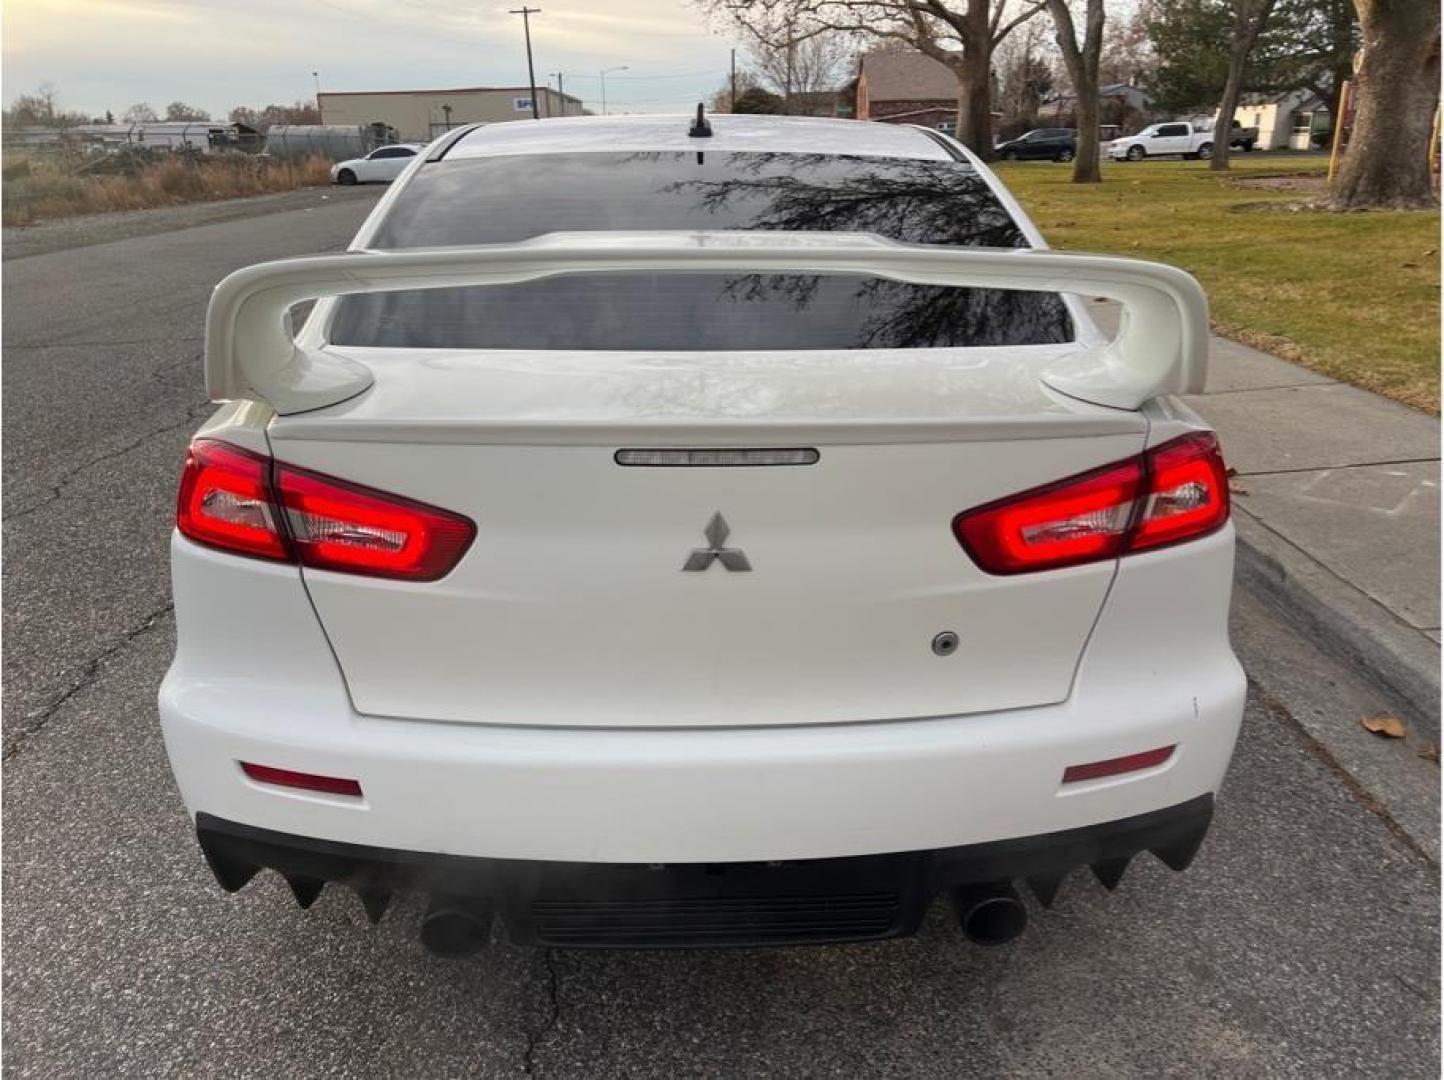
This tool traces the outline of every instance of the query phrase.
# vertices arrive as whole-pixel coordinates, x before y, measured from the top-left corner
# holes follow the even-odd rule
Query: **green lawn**
[[[1073,185],[1070,167],[1048,163],[999,164],[998,171],[1054,247],[1129,255],[1171,263],[1194,273],[1208,292],[1216,331],[1437,415],[1440,395],[1439,212],[1330,213],[1291,209],[1314,195],[1299,185],[1317,184],[1327,165],[1323,158],[1234,159],[1232,177],[1221,178],[1199,162],[1106,163],[1101,185]],[[1304,173],[1303,180],[1270,180],[1292,188],[1237,181],[1243,178],[1279,178]]]

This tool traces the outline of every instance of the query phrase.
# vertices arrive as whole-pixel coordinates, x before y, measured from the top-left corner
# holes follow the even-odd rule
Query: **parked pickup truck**
[[[1176,121],[1151,125],[1134,135],[1118,137],[1108,145],[1107,154],[1110,159],[1136,161],[1146,157],[1175,156],[1206,159],[1211,157],[1215,143],[1213,128],[1184,121]],[[1245,127],[1235,124],[1230,133],[1230,146],[1251,152],[1258,139],[1258,127]]]

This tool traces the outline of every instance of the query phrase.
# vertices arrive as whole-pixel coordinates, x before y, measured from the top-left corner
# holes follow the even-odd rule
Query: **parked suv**
[[[1110,890],[1140,852],[1183,870],[1203,840],[1241,719],[1246,684],[1227,635],[1234,541],[1225,468],[1214,433],[1174,396],[1203,390],[1209,336],[1204,295],[1183,270],[1116,257],[1052,252],[996,176],[955,141],[921,128],[841,120],[729,115],[560,118],[455,130],[433,145],[375,208],[346,254],[287,259],[239,270],[218,284],[207,315],[205,374],[217,410],[194,437],[183,472],[171,548],[177,647],[158,700],[169,759],[210,869],[230,892],[270,868],[307,907],[330,882],[352,888],[375,920],[398,890],[429,895],[421,940],[439,954],[480,948],[498,916],[518,941],[560,946],[697,946],[869,940],[913,933],[935,896],[948,896],[971,940],[995,945],[1020,933],[1028,916],[1015,882],[1049,905],[1066,874],[1085,865]],[[1080,297],[1118,300],[1126,314],[1116,341],[1100,334]],[[293,337],[290,309],[318,301]]]
[[[1003,160],[1036,160],[1041,159],[1062,162],[1072,161],[1076,153],[1076,130],[1051,128],[1032,130],[1016,139],[999,144],[995,149],[996,156]]]

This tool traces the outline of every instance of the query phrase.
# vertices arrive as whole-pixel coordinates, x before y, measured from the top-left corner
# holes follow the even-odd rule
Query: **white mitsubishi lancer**
[[[1110,889],[1140,852],[1182,871],[1202,843],[1241,720],[1246,683],[1226,637],[1234,542],[1225,469],[1214,433],[1174,396],[1203,389],[1208,337],[1205,297],[1184,271],[1129,259],[1052,252],[995,175],[952,139],[921,128],[858,121],[700,115],[570,118],[457,129],[433,144],[377,205],[346,254],[290,259],[239,270],[216,287],[208,315],[204,374],[217,411],[193,438],[181,482],[172,553],[178,648],[158,698],[168,755],[207,862],[224,889],[237,891],[262,869],[281,873],[304,907],[329,883],[351,887],[374,920],[398,891],[429,898],[420,940],[442,955],[476,950],[502,925],[514,941],[555,946],[712,946],[860,941],[912,934],[932,900],[950,899],[963,934],[984,945],[1012,940],[1028,919],[1020,885],[1049,906],[1065,875],[1085,866]],[[1112,340],[1093,326],[1083,299],[1119,301],[1123,328]],[[290,309],[317,301],[298,331]]]

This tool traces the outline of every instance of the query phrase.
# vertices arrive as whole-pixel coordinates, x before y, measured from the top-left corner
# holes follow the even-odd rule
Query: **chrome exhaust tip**
[[[1009,943],[1021,935],[1027,926],[1028,916],[1026,907],[1012,885],[1006,882],[969,885],[955,890],[952,897],[957,919],[966,938],[974,944],[993,947]]]
[[[477,899],[437,895],[432,897],[420,929],[420,942],[433,955],[449,958],[459,958],[475,954],[489,942],[494,912],[489,902]]]

